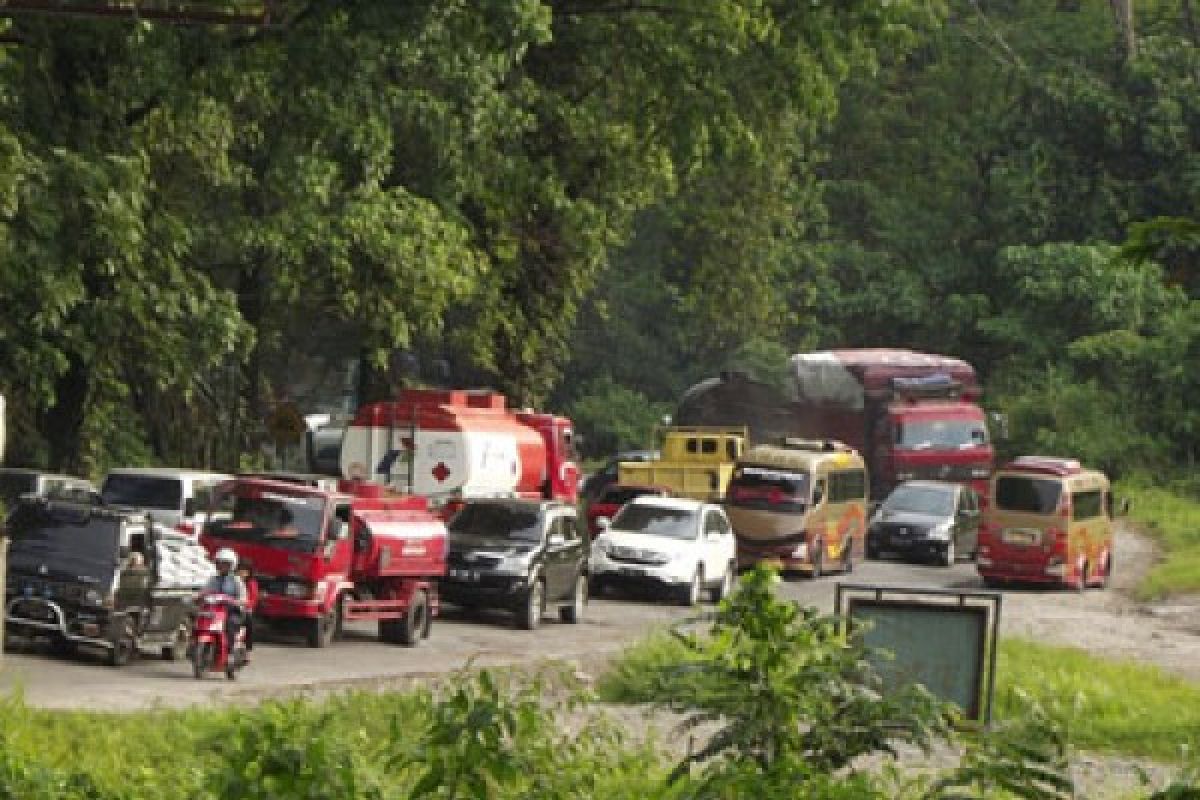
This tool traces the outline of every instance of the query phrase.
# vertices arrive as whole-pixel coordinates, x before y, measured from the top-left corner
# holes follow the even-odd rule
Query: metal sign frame
[[[1002,595],[998,592],[903,586],[882,586],[838,582],[835,589],[835,614],[844,619],[845,629],[850,629],[856,608],[876,608],[922,612],[959,613],[982,619],[981,634],[974,647],[979,654],[976,669],[971,677],[976,699],[973,708],[964,709],[968,719],[986,724],[991,723],[995,680]]]

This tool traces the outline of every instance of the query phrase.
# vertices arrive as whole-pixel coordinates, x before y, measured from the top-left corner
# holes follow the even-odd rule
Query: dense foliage
[[[322,349],[360,359],[359,396],[378,394],[407,379],[496,386],[523,402],[574,411],[593,454],[648,441],[685,386],[733,365],[776,379],[789,352],[825,346],[906,345],[964,356],[986,376],[988,403],[1011,414],[1011,450],[1071,453],[1118,472],[1192,465],[1197,455],[1200,257],[1200,32],[1190,0],[1141,0],[1128,26],[1103,3],[1003,0],[806,3],[777,0],[688,0],[667,5],[586,0],[506,0],[392,3],[285,0],[272,27],[174,26],[131,20],[21,16],[5,22],[11,44],[0,57],[0,382],[11,406],[11,460],[95,473],[112,462],[159,461],[232,467],[263,440],[263,416],[293,389],[292,356]]]

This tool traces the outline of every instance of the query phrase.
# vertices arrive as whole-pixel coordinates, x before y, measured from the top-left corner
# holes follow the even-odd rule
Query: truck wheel
[[[841,569],[844,574],[848,575],[852,573],[854,568],[854,562],[853,557],[854,545],[853,538],[844,544],[841,562]]]
[[[873,542],[870,538],[868,538],[865,547],[865,557],[869,560],[875,560],[879,558],[880,552],[877,544]]]
[[[417,645],[425,633],[429,623],[429,608],[425,590],[419,590],[414,593],[406,615],[397,622],[396,632],[399,643],[408,647],[413,647]]]
[[[518,627],[527,630],[534,630],[539,626],[544,610],[544,600],[545,586],[543,580],[537,579],[525,594],[522,603],[516,612],[516,620]]]
[[[342,627],[342,599],[340,595],[335,602],[333,607],[329,612],[309,621],[306,636],[308,646],[312,648],[324,648],[330,644]]]
[[[576,580],[570,604],[562,606],[560,610],[560,618],[564,623],[573,624],[579,623],[582,619],[587,602],[588,594],[588,579],[586,575],[581,573]]]
[[[64,658],[74,656],[77,651],[75,643],[64,636],[60,635],[56,635],[51,639],[50,644],[51,650],[54,655]]]
[[[132,659],[136,652],[136,643],[131,630],[126,626],[125,630],[116,640],[112,642],[112,646],[108,653],[108,665],[116,667],[126,666]]]

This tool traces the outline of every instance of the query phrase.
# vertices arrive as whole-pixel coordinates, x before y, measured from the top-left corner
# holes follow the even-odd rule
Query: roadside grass
[[[1152,758],[1166,763],[1194,759],[1200,749],[1200,688],[1155,666],[1133,661],[1101,658],[1075,648],[1047,645],[1027,640],[1011,638],[1002,640],[998,659],[995,716],[999,719],[1010,718],[1022,709],[1018,689],[1065,722],[1069,743],[1081,749]]]
[[[1131,499],[1130,519],[1162,545],[1164,558],[1148,572],[1140,582],[1136,590],[1137,597],[1143,600],[1160,599],[1173,594],[1200,593],[1200,502],[1194,485],[1148,486],[1142,481],[1121,481],[1115,494]]]
[[[529,797],[651,797],[669,768],[648,745],[630,744],[610,721],[572,713],[578,689],[540,676],[483,673],[455,674],[436,688],[394,692],[349,692],[318,699],[269,700],[249,706],[146,711],[137,713],[69,712],[28,708],[19,697],[0,697],[0,798],[37,798],[41,800],[178,800],[184,798],[259,800],[274,798],[491,797],[501,800]],[[433,780],[434,791],[421,794],[416,787]],[[460,787],[447,795],[435,787],[451,784]],[[572,733],[564,739],[563,713]]]
[[[1010,720],[1027,712],[1022,693],[1064,724],[1070,744],[1081,749],[1150,758],[1168,763],[1194,758],[1200,750],[1200,688],[1157,668],[1136,662],[1100,658],[1074,648],[1052,646],[1021,639],[1003,639],[998,658],[994,717],[997,721]],[[689,655],[680,643],[664,632],[631,645],[596,683],[600,700],[621,705],[673,701],[685,702],[702,694],[696,672],[672,668],[686,664]]]

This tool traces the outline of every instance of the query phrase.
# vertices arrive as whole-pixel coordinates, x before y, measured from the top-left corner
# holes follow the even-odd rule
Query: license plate
[[[1027,529],[1005,529],[1002,534],[1003,541],[1008,544],[1024,546],[1036,544],[1040,537],[1039,531]]]
[[[620,575],[631,576],[644,576],[645,574],[644,570],[630,567],[621,567],[618,571]]]
[[[448,571],[448,576],[453,579],[469,582],[477,582],[481,579],[479,572],[472,570],[454,568]]]

